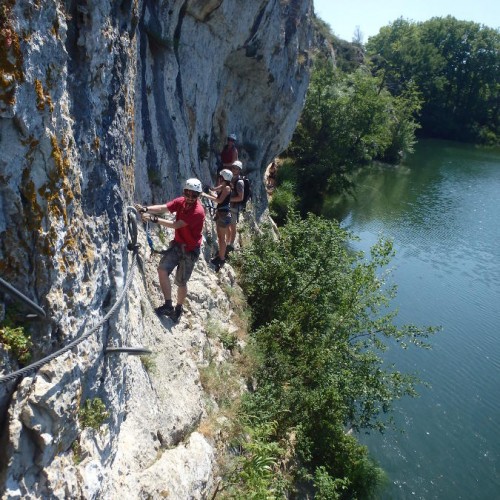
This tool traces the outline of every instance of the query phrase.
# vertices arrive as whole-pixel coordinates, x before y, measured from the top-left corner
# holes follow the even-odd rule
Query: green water
[[[395,304],[400,310],[398,322],[425,325],[441,325],[443,330],[432,338],[433,349],[429,351],[390,349],[386,357],[388,362],[395,362],[402,371],[416,371],[433,387],[420,389],[421,397],[416,399],[407,398],[397,403],[395,414],[398,430],[359,436],[389,475],[390,484],[382,499],[500,499],[500,150],[483,150],[469,146],[439,141],[422,141],[413,155],[400,167],[376,167],[362,173],[357,180],[356,198],[330,204],[329,211],[361,238],[358,248],[367,249],[381,236],[393,239],[397,255],[392,263],[394,282],[398,284],[398,295]]]

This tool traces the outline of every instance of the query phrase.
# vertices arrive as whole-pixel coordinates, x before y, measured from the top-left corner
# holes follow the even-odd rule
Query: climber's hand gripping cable
[[[148,207],[146,206],[142,206],[141,204],[136,203],[134,206],[138,212],[142,214],[148,212]]]

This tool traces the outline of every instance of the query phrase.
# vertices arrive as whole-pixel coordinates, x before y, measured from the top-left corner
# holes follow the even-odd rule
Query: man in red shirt
[[[165,205],[142,206],[136,205],[144,220],[156,223],[175,230],[174,240],[170,243],[170,247],[161,258],[158,268],[159,281],[165,301],[163,305],[154,310],[160,315],[168,315],[177,323],[183,311],[183,304],[187,295],[187,284],[199,256],[202,239],[202,233],[205,216],[204,208],[198,199],[202,191],[202,184],[198,179],[192,178],[186,181],[184,188],[183,196],[173,199]],[[175,282],[178,288],[177,295],[177,306],[173,307],[171,297],[171,285],[169,276],[176,267]],[[176,214],[175,222],[169,221],[157,215],[168,211]]]
[[[236,134],[230,134],[227,139],[227,142],[223,149],[221,153],[221,161],[222,165],[221,169],[230,169],[233,163],[238,160],[238,151],[236,145]]]

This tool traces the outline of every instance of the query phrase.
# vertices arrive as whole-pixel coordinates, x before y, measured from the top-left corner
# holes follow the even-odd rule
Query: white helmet
[[[236,167],[241,170],[242,170],[243,166],[241,161],[237,160],[236,161],[232,163],[232,167]]]
[[[235,134],[233,133],[229,135],[228,134],[228,139],[232,140],[236,142],[237,138]]]
[[[201,182],[197,179],[195,178],[191,178],[186,180],[185,184],[184,189],[191,190],[200,193],[203,191]]]
[[[229,182],[232,180],[233,176],[232,172],[231,171],[227,169],[222,169],[224,170],[221,170],[220,174],[224,180]]]

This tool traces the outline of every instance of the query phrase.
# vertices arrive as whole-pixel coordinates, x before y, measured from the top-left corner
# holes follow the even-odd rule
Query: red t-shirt
[[[174,240],[180,244],[185,244],[185,251],[192,251],[201,246],[202,240],[202,233],[205,216],[204,208],[198,199],[196,203],[186,208],[186,199],[182,196],[172,200],[166,204],[167,209],[172,213],[176,213],[176,220],[183,220],[187,225],[181,228],[175,230]]]
[[[226,145],[222,151],[221,154],[221,159],[223,166],[231,166],[234,161],[238,160],[238,151],[235,145]]]

